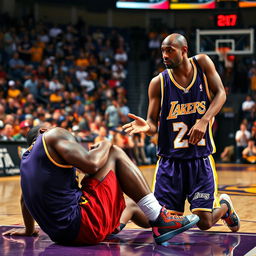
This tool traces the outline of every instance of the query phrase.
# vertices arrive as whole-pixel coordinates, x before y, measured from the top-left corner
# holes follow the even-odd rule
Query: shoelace
[[[178,220],[184,219],[184,217],[183,216],[175,215],[174,215],[166,209],[164,209],[163,212],[168,218],[172,218]]]

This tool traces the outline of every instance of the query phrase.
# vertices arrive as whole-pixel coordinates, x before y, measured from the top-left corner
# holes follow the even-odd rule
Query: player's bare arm
[[[157,134],[159,116],[161,104],[161,83],[160,74],[152,79],[149,85],[148,93],[149,103],[147,115],[147,123],[149,124],[150,128],[148,132],[146,133],[149,135],[154,135],[156,132]]]
[[[154,135],[157,131],[157,124],[160,110],[161,92],[161,82],[159,76],[155,76],[151,81],[149,85],[148,93],[149,101],[149,105],[148,109],[147,120],[145,120],[142,118],[130,113],[127,115],[131,118],[135,120],[125,125],[121,128],[123,128],[125,132],[129,133],[130,135],[136,133],[145,133],[149,135]]]
[[[104,142],[99,143],[99,146],[89,151],[87,151],[84,147],[77,143],[75,139],[69,132],[64,129],[60,128],[55,128],[50,130],[45,133],[45,140],[50,154],[56,162],[67,165],[71,165],[79,169],[85,173],[94,173],[98,171],[107,161],[110,149],[112,146],[111,142],[107,141],[102,141]]]
[[[189,142],[189,143],[193,144],[197,144],[203,137],[205,133],[207,126],[212,119],[221,109],[226,100],[226,94],[221,80],[219,75],[216,70],[214,64],[210,58],[206,55],[205,54],[201,54],[197,56],[197,60],[202,69],[206,76],[209,88],[209,89],[213,94],[213,98],[211,103],[207,111],[204,115],[199,122],[194,125],[189,132],[190,137]]]
[[[7,231],[3,233],[3,235],[7,235],[26,236],[34,236],[38,235],[39,231],[40,230],[35,229],[35,222],[33,218],[27,208],[24,202],[22,194],[21,197],[20,204],[25,228],[14,228]]]

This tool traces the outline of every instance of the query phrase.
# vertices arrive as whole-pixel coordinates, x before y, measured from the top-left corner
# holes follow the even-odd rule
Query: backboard
[[[254,29],[238,29],[230,30],[232,29],[226,30],[204,30],[196,29],[196,48],[197,54],[204,53],[210,55],[215,55],[219,54],[218,49],[226,47],[230,49],[228,53],[234,55],[239,55],[254,54]]]

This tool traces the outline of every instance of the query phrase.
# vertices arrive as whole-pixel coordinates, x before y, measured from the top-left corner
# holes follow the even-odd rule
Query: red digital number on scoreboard
[[[217,15],[217,26],[220,27],[233,27],[237,25],[237,14],[227,14],[229,15],[223,14],[219,14],[221,15]]]

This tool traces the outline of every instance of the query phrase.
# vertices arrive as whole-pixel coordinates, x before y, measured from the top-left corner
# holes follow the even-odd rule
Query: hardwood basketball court
[[[227,227],[220,221],[208,231],[200,231],[196,228],[193,228],[188,231],[177,236],[165,247],[155,247],[150,231],[141,229],[133,223],[129,223],[125,229],[114,240],[110,240],[100,244],[94,251],[96,254],[89,255],[106,255],[104,254],[97,254],[96,251],[102,253],[102,247],[105,254],[107,245],[107,251],[111,251],[116,250],[117,245],[121,248],[118,255],[133,255],[136,246],[143,249],[139,255],[189,255],[184,252],[205,249],[207,253],[209,251],[217,253],[204,254],[208,255],[256,255],[256,218],[255,214],[256,210],[256,165],[230,164],[217,164],[217,169],[219,181],[219,193],[226,193],[230,195],[235,208],[241,220],[241,227],[238,233],[231,233]],[[1,233],[14,225],[23,226],[22,216],[19,203],[21,190],[20,189],[20,176],[14,176],[12,177],[0,177],[0,231]],[[34,238],[0,237],[0,242],[2,249],[0,249],[0,255],[20,255],[21,246],[16,246],[20,241],[24,244],[39,241]],[[49,240],[48,236],[41,231],[39,240],[42,247],[40,251],[45,251],[45,244],[47,241],[47,248],[51,253],[56,252],[57,246]],[[154,174],[154,166],[144,166],[140,168],[150,185]],[[77,250],[76,255],[87,253],[94,248],[84,247],[72,250]],[[72,255],[70,247],[59,248],[61,253],[56,255]],[[232,254],[224,254],[218,252],[225,247],[232,250]],[[31,249],[29,255],[40,255]],[[185,215],[190,213],[188,205],[186,205]],[[12,254],[10,248],[16,248]],[[209,243],[202,242],[207,240]]]

